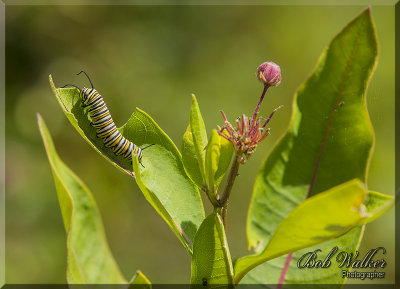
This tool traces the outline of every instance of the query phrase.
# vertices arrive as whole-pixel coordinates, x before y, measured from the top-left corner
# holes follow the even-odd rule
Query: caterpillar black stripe
[[[88,108],[88,113],[91,120],[91,124],[96,130],[97,137],[101,138],[105,146],[110,148],[116,155],[120,155],[126,159],[132,161],[132,152],[137,154],[139,163],[142,164],[142,151],[150,146],[148,146],[142,149],[124,137],[122,135],[117,128],[107,107],[102,97],[94,88],[89,76],[82,70],[78,75],[83,72],[86,76],[91,84],[92,88],[85,88],[81,89],[75,85],[69,84],[63,86],[72,86],[78,88],[80,91],[80,96],[82,100],[82,107]]]

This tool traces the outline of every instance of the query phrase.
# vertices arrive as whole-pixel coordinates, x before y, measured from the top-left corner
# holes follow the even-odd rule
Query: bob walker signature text
[[[338,264],[339,269],[343,267],[350,268],[384,268],[387,264],[385,260],[383,259],[376,258],[376,256],[381,250],[381,254],[386,254],[386,249],[383,247],[379,247],[375,249],[371,249],[364,257],[359,257],[359,252],[357,251],[354,253],[350,253],[342,251],[335,255],[338,251],[338,247],[336,246],[328,253],[324,260],[318,258],[318,253],[322,250],[318,249],[312,252],[309,252],[300,257],[297,263],[297,267],[301,269],[306,268],[327,268],[331,266],[331,259],[336,255],[336,258],[335,259]]]
[[[359,250],[354,253],[351,253],[343,251],[338,252],[339,248],[336,246],[328,253],[324,259],[319,258],[318,253],[323,251],[319,249],[307,253],[301,256],[296,264],[299,269],[311,268],[329,268],[332,264],[331,260],[335,260],[338,264],[338,268],[342,268],[373,269],[381,269],[386,267],[387,263],[381,256],[387,253],[385,247],[379,247],[369,250],[364,256],[360,256]],[[355,271],[351,272],[345,269],[342,273],[342,277],[363,279],[368,278],[384,278],[385,273],[374,270],[373,272],[359,272]]]

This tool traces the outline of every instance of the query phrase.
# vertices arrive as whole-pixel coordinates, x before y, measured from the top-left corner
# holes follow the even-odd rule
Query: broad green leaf
[[[202,176],[196,151],[194,143],[193,136],[191,129],[190,124],[189,124],[185,133],[183,137],[182,144],[182,159],[185,170],[187,174],[194,182],[199,188],[203,188],[205,183]]]
[[[302,269],[297,268],[297,262],[304,254],[317,250],[321,250],[318,256],[318,258],[323,260],[334,247],[338,247],[341,252],[353,253],[354,249],[352,246],[352,240],[357,237],[356,242],[360,242],[360,237],[364,230],[364,226],[358,226],[339,238],[335,238],[315,246],[300,250],[294,253],[287,272],[285,276],[285,285],[292,284],[300,285],[301,284],[307,284],[306,286],[310,286],[309,284],[330,284],[329,288],[335,289],[340,289],[344,280],[342,280],[342,271],[348,268],[338,268],[337,264],[332,262],[330,268]],[[285,264],[287,260],[287,256],[282,256],[266,262],[256,267],[246,275],[244,277],[240,282],[242,284],[267,284],[277,284]],[[266,288],[275,289],[277,285],[266,286]],[[336,256],[333,256],[332,260],[335,260]],[[326,287],[318,287],[322,288]]]
[[[212,132],[211,137],[207,146],[206,151],[206,158],[205,162],[206,166],[206,180],[207,188],[214,193],[216,192],[218,186],[229,167],[232,157],[234,153],[234,149],[232,143],[220,136],[215,129]]]
[[[182,221],[181,223],[177,223],[174,218],[167,209],[168,207],[166,202],[163,203],[153,191],[146,184],[143,180],[140,170],[140,166],[138,161],[136,157],[133,160],[133,165],[134,171],[136,175],[136,181],[138,185],[146,199],[156,210],[163,218],[190,254],[192,254],[193,236],[196,232],[197,228],[191,221]],[[173,210],[177,208],[171,207],[170,211],[179,217],[179,212]],[[185,210],[186,210],[184,202],[180,206]],[[144,173],[143,175],[145,178],[147,174]],[[164,179],[163,184],[167,183]],[[189,203],[187,207],[191,207]],[[190,233],[189,236],[186,232]],[[149,185],[152,185],[151,181]]]
[[[357,178],[366,184],[366,174],[374,139],[372,126],[367,112],[365,95],[368,83],[376,63],[377,53],[377,40],[369,9],[366,9],[340,32],[323,52],[311,76],[299,89],[295,96],[293,107],[293,115],[287,132],[275,147],[263,165],[257,177],[248,216],[247,227],[248,246],[255,248],[255,252],[262,252],[280,223],[292,210],[309,196],[315,195],[352,179]],[[262,269],[252,272],[249,278],[270,284],[278,280],[281,268],[275,263],[269,262],[262,265]],[[356,228],[334,241],[343,245],[343,249],[353,252],[357,249],[363,228]],[[293,274],[297,274],[298,279],[307,279],[309,283],[317,283],[320,276],[309,276],[307,272],[301,272],[294,270]],[[331,268],[323,273],[331,276],[328,283],[343,283],[341,276]],[[274,279],[267,279],[270,275],[265,272],[275,272]],[[328,242],[317,246],[321,248],[332,245]],[[288,279],[291,275],[292,262],[286,276]],[[280,264],[284,263],[286,257],[276,261]]]
[[[91,193],[84,183],[67,167],[59,157],[56,151],[52,140],[48,130],[42,118],[38,114],[38,123],[49,161],[55,182],[64,224],[67,234],[67,281],[71,284],[111,284],[126,283],[112,255],[108,246],[100,214],[94,199]]]
[[[350,253],[354,251],[348,245],[355,234],[353,232],[359,234],[363,232],[363,226],[359,226],[352,230],[348,233],[339,238],[332,239],[327,242],[295,252],[287,274],[284,282],[295,284],[333,284],[339,275],[341,276],[343,270],[347,270],[349,268],[342,268],[338,269],[338,264],[331,264],[333,270],[323,269],[302,269],[299,275],[299,269],[296,261],[305,254],[317,250],[322,250],[319,254],[319,259],[324,259],[334,247],[338,247],[338,251],[331,256],[331,260],[335,260],[336,256],[341,252]],[[265,282],[265,280],[270,280],[271,285],[277,283],[287,257],[273,259],[256,267],[242,279],[241,283],[246,284],[257,284]],[[369,191],[366,200],[364,204],[366,209],[360,222],[362,224],[372,221],[394,206],[394,197],[384,195],[373,191]],[[245,268],[245,262],[252,260],[246,260],[247,256],[236,261],[235,268],[239,269],[235,273],[235,280],[238,278],[240,267]],[[273,243],[273,239],[277,240],[276,233],[271,240]],[[284,220],[278,228],[281,228],[286,220]],[[339,284],[334,288],[339,288],[343,285]],[[304,270],[308,270],[308,274],[304,274]],[[315,215],[314,218],[316,219],[321,217]],[[305,201],[304,203],[310,201],[312,198]],[[337,213],[342,213],[341,208]],[[297,242],[291,244],[296,246]],[[310,237],[306,234],[306,238]],[[291,213],[288,218],[293,214]],[[319,197],[320,194],[315,197]]]
[[[199,284],[206,285],[206,288],[218,288],[222,285],[226,286],[233,283],[233,271],[230,254],[223,224],[220,215],[214,211],[204,220],[199,229],[194,240],[193,253],[191,264],[191,283],[194,288],[198,288],[195,285]]]
[[[182,157],[175,145],[154,121],[151,117],[141,110],[137,109],[126,124],[119,129],[123,136],[140,147],[150,144],[156,144],[143,151],[143,163],[146,168],[141,168],[141,181],[152,193],[154,199],[151,203],[171,227],[175,233],[180,232],[178,237],[191,254],[191,245],[198,227],[204,218],[204,211],[199,191],[186,174],[182,162]],[[98,152],[104,156],[120,169],[134,177],[131,162],[119,156],[115,156],[111,149],[105,147],[101,139],[96,137],[96,131],[90,124],[90,118],[82,107],[78,89],[56,89],[50,75],[50,83],[56,97],[71,123],[77,130]],[[183,239],[182,234],[188,238]],[[147,196],[147,191],[142,192]]]
[[[52,75],[49,75],[49,80],[51,88],[60,106],[70,122],[78,132],[95,150],[109,161],[116,167],[122,171],[132,176],[130,161],[126,160],[121,156],[116,156],[110,148],[105,147],[101,139],[97,137],[95,128],[90,125],[89,113],[81,107],[82,102],[79,94],[79,90],[75,88],[61,88],[57,89],[52,79]]]
[[[145,275],[139,270],[138,270],[130,282],[130,287],[127,288],[130,289],[150,289],[152,288],[151,283]]]
[[[140,168],[136,157],[133,163],[137,183],[146,198],[150,203],[164,219],[181,241],[190,254],[191,253],[193,240],[197,230],[204,219],[204,211],[200,195],[198,190],[194,183],[189,179],[184,170],[180,153],[171,140],[147,114],[139,109],[137,109],[128,122],[120,129],[121,133],[129,139],[135,138],[139,145],[144,143],[156,144],[143,152],[144,156],[142,162],[144,166]]]
[[[357,225],[372,221],[378,215],[389,209],[393,202],[393,198],[381,196],[374,192],[369,192],[368,197],[369,201],[364,205],[367,194],[364,185],[357,180],[352,180],[314,196],[306,200],[296,207],[280,224],[271,238],[269,243],[261,253],[244,257],[238,260],[235,265],[235,284],[249,271],[256,266],[274,258],[311,246],[342,235]]]
[[[207,143],[207,135],[204,123],[199,107],[196,97],[192,94],[192,102],[190,114],[190,120],[188,128],[184,136],[183,141],[182,149],[183,153],[183,162],[186,170],[188,174],[196,183],[201,189],[205,183],[205,150]]]

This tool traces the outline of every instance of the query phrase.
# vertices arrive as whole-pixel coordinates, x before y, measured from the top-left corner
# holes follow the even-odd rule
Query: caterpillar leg
[[[144,168],[146,167],[141,163],[143,162],[139,162],[140,165]],[[131,159],[130,164],[133,165],[133,161]]]

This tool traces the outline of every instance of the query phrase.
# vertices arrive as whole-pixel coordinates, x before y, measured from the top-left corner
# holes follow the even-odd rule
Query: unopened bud
[[[281,72],[280,67],[276,64],[272,62],[265,62],[259,66],[257,70],[257,78],[266,85],[269,86],[276,86],[280,84],[281,78]]]

